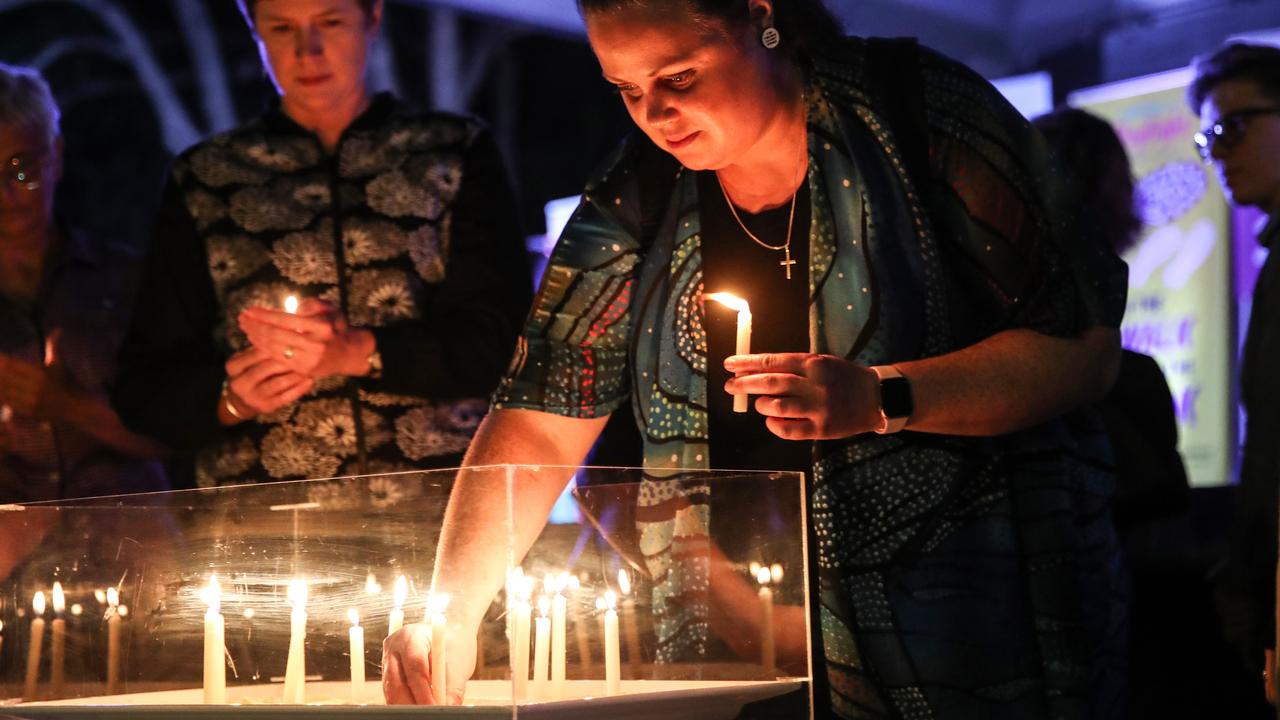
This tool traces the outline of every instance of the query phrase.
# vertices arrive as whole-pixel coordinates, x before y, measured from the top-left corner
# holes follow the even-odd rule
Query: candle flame
[[[246,608],[243,612],[243,617],[246,619],[251,620],[255,617],[256,613],[253,608]]]
[[[107,604],[107,595],[105,590],[101,589],[94,590],[94,596],[99,604]]]
[[[55,613],[60,614],[65,610],[65,595],[61,583],[55,580],[52,590],[52,604]]]
[[[735,295],[725,292],[718,292],[705,295],[705,298],[718,302],[738,312],[750,314],[750,310],[747,301]]]
[[[562,572],[560,576],[557,579],[557,587],[556,589],[557,593],[563,593],[565,590],[570,588],[571,576],[566,572]]]
[[[539,597],[538,604],[539,615],[545,618],[550,608],[550,599],[545,595]]]
[[[770,573],[772,582],[776,584],[781,583],[784,574],[782,565],[778,563],[775,563],[770,566]]]
[[[569,589],[576,593],[581,587],[581,582],[578,577],[574,576],[570,576],[568,581]]]
[[[759,562],[753,561],[749,564],[749,572],[752,577],[758,576],[761,565]]]
[[[210,576],[209,584],[202,590],[201,595],[202,599],[208,607],[208,614],[215,615],[220,612],[221,604],[221,588],[215,574]]]
[[[624,596],[630,595],[631,591],[631,583],[629,575],[624,568],[618,571],[618,583],[620,592]]]
[[[607,605],[606,601],[604,597],[597,597],[595,604],[597,610],[602,611],[606,609]]]
[[[381,591],[381,587],[373,573],[369,572],[366,577],[366,582],[365,589],[367,595],[376,595]]]
[[[394,583],[393,592],[394,608],[397,610],[402,610],[405,601],[407,597],[408,589],[408,585],[407,580],[404,575],[399,575]]]
[[[769,584],[771,580],[771,574],[769,568],[765,567],[761,567],[758,571],[756,577],[758,583],[763,586]]]
[[[119,603],[119,592],[114,586],[106,590],[104,594],[106,604],[111,607],[116,607]]]
[[[124,605],[120,605],[117,609],[117,613],[118,613],[120,617],[127,617],[129,613],[128,607]]]
[[[359,627],[360,621],[360,617],[358,611],[354,608],[349,608],[347,613],[349,621],[350,621],[353,627]]]
[[[286,313],[295,314],[298,312],[299,302],[298,298],[293,295],[288,295],[284,300],[283,306]]]
[[[557,591],[557,579],[553,574],[549,573],[545,575],[543,584],[545,593],[552,594]]]
[[[45,613],[46,607],[46,599],[43,591],[37,591],[34,596],[32,605],[35,614],[41,616]]]
[[[3,621],[0,621],[0,632],[2,632],[4,627],[4,625]]]
[[[306,583],[300,579],[294,579],[290,583],[287,593],[288,601],[296,612],[304,610],[306,605],[308,591]]]
[[[608,590],[605,594],[603,599],[606,607],[609,610],[613,610],[616,608],[617,600],[617,595],[612,590]]]
[[[79,616],[83,614],[83,606],[79,603],[75,603],[70,606],[70,611],[73,616]]]
[[[441,615],[445,613],[450,603],[450,596],[445,593],[433,593],[428,597],[427,610],[429,615]]]

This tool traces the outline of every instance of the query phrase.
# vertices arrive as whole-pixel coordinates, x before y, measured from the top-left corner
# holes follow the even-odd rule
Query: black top
[[[346,130],[333,153],[277,108],[242,127],[200,143],[177,159],[169,180],[140,289],[138,311],[121,355],[121,372],[112,399],[125,423],[178,449],[197,452],[197,479],[203,484],[323,477],[457,464],[508,361],[531,295],[531,277],[509,185],[494,140],[480,124],[465,117],[414,111],[383,94]],[[216,417],[226,358],[249,345],[235,319],[244,308],[255,305],[277,306],[286,294],[329,300],[341,308],[352,325],[371,329],[383,362],[382,378],[325,378],[310,395],[280,411],[225,429]]]
[[[747,300],[753,317],[751,348],[753,353],[809,352],[808,334],[810,193],[807,183],[802,183],[795,201],[795,215],[791,239],[792,279],[787,279],[783,265],[784,251],[764,248],[747,236],[731,211],[713,172],[698,173],[702,225],[703,285],[704,293],[730,292]],[[810,471],[811,443],[782,440],[767,429],[763,418],[754,408],[754,395],[748,413],[733,413],[733,396],[723,390],[730,376],[722,362],[736,351],[737,312],[710,299],[704,304],[708,345],[708,413],[711,467],[722,469]],[[775,247],[784,245],[791,208],[789,204],[754,215],[737,209],[742,222],[763,242]]]

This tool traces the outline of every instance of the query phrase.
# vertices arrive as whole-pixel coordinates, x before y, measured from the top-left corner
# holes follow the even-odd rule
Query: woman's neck
[[[717,171],[721,182],[734,205],[753,213],[787,204],[806,178],[808,163],[806,112],[802,80],[798,71],[792,68],[780,80],[781,90],[776,98],[778,110],[758,141],[734,163]]]
[[[281,107],[285,114],[302,127],[315,134],[319,139],[326,152],[334,152],[345,130],[370,106],[371,96],[366,88],[361,88],[360,92],[342,100],[334,106],[316,108],[290,103],[288,96],[283,97]]]
[[[27,303],[34,301],[36,293],[43,278],[46,262],[58,240],[58,232],[54,223],[47,223],[37,230],[17,238],[0,240],[0,294]]]

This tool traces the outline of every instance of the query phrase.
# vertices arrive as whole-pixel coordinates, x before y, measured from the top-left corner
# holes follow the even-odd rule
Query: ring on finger
[[[286,346],[283,351],[283,355],[285,359],[291,359],[294,357],[295,351],[292,346]]]

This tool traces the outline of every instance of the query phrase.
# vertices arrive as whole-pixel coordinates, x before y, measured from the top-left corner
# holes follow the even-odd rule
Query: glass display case
[[[400,624],[420,623],[421,638],[450,634],[450,598],[430,595],[436,552],[451,491],[459,482],[482,482],[505,493],[506,526],[486,529],[485,553],[504,559],[508,582],[494,597],[464,599],[488,607],[476,637],[476,663],[461,706],[417,707],[416,714],[444,717],[604,717],[609,713],[658,718],[809,717],[809,610],[803,476],[795,473],[688,472],[657,479],[637,469],[498,466],[289,482],[0,507],[0,713],[23,718],[124,718],[170,713],[275,717],[302,712],[335,717],[405,711],[385,705],[380,683],[383,639]],[[518,488],[534,482],[574,483],[569,502],[560,504],[527,551],[513,540],[512,519],[524,511]]]

